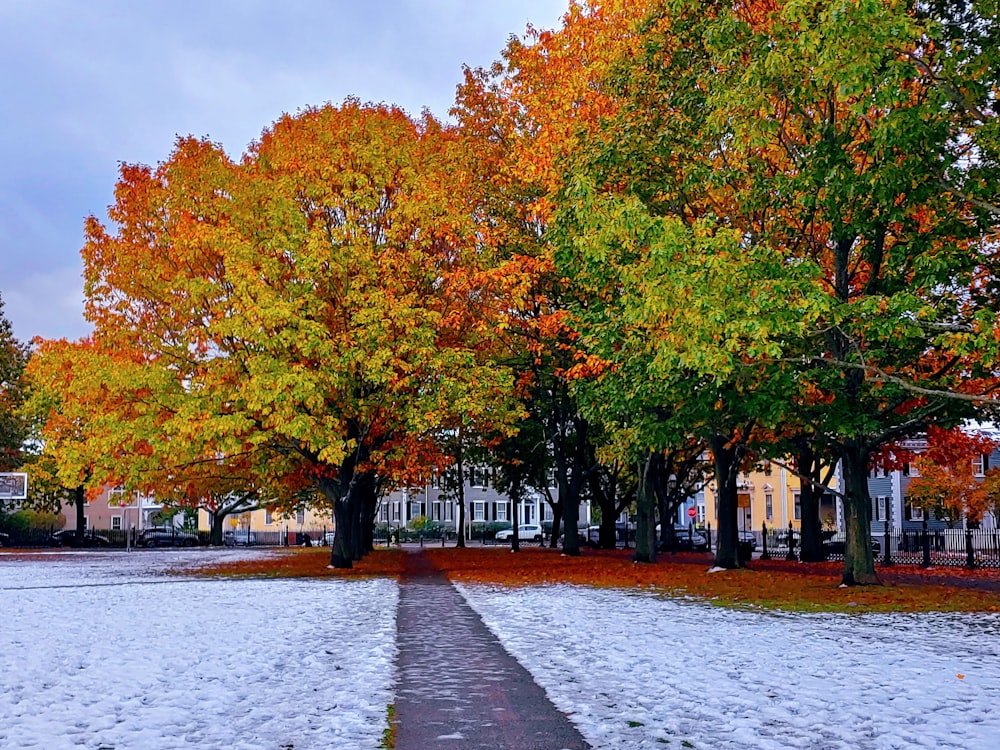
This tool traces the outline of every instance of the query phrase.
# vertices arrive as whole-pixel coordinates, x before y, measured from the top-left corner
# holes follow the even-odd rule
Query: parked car
[[[82,539],[78,539],[76,533],[76,529],[63,529],[53,533],[49,539],[49,543],[53,546],[66,546],[80,548],[109,547],[110,543],[108,538],[91,530],[86,530],[83,535]]]
[[[674,528],[677,545],[677,549],[683,551],[708,551],[709,547],[707,538],[701,531],[682,524],[676,524]]]
[[[748,546],[751,552],[755,551],[757,546],[756,537],[752,531],[743,530],[738,532],[738,542]]]
[[[587,545],[590,543],[589,535],[587,527],[578,527],[577,536],[578,544],[582,546]],[[565,533],[559,535],[557,542],[561,547],[564,543]]]
[[[537,524],[523,524],[518,527],[518,537],[520,541],[542,541],[543,535],[541,526]],[[498,531],[495,536],[496,541],[508,541],[512,539],[514,533],[512,528]]]
[[[846,539],[844,532],[839,532],[823,540],[823,549],[826,555],[845,555]],[[881,553],[881,542],[876,538],[872,536],[872,555],[878,557]]]
[[[0,532],[0,548],[7,546],[10,546],[10,538],[8,534]]]
[[[191,547],[199,545],[199,539],[197,535],[173,527],[157,527],[142,531],[139,535],[137,545],[151,548],[161,546],[177,546]]]
[[[245,546],[257,544],[258,541],[256,532],[245,529],[236,529],[236,530],[224,532],[223,541],[226,546]]]

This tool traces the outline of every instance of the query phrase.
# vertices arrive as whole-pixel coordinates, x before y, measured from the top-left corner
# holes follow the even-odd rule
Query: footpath
[[[396,699],[396,750],[427,750],[435,748],[510,750],[586,750],[590,748],[572,724],[554,705],[526,671],[501,645],[442,572],[436,570],[421,550],[409,550],[401,586],[398,615],[399,680]]]

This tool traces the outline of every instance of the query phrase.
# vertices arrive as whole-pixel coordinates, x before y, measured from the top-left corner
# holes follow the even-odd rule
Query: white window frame
[[[497,502],[496,507],[496,520],[506,522],[508,513],[507,512],[507,502]]]
[[[122,515],[115,515],[111,517],[111,530],[116,531],[121,531],[123,528],[123,519]]]
[[[478,522],[485,522],[485,502],[481,501],[477,501],[473,503],[473,521]]]
[[[305,509],[297,509],[296,512],[296,523],[301,526],[305,523]]]
[[[980,454],[972,461],[973,469],[973,473],[975,477],[984,477],[988,466],[988,458],[986,455]]]
[[[765,516],[766,520],[771,521],[773,518],[773,493],[767,492],[765,495]]]

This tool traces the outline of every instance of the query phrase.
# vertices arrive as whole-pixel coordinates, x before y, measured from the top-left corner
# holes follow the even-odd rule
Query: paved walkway
[[[495,750],[584,750],[590,747],[564,715],[558,711],[524,668],[506,651],[442,573],[418,550],[410,550],[401,588],[398,616],[399,678],[396,701],[396,750],[489,748]]]

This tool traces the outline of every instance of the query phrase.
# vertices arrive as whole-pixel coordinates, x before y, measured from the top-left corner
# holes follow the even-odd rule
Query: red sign
[[[695,518],[696,517],[698,513],[697,508],[693,507],[689,507],[687,511],[687,515],[691,518]]]

